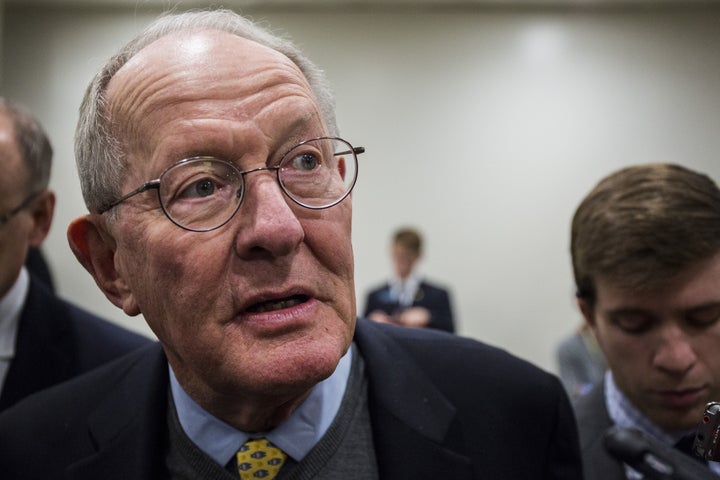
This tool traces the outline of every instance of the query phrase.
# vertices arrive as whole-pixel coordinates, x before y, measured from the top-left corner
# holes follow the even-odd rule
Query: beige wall
[[[0,0],[0,91],[2,91],[3,79],[3,63],[4,65],[2,54],[2,44],[4,36],[4,0]]]
[[[366,288],[388,276],[388,236],[398,224],[415,224],[425,232],[428,242],[424,272],[452,287],[461,334],[498,344],[553,371],[555,342],[580,320],[573,303],[573,288],[568,252],[568,224],[576,204],[601,176],[630,163],[657,161],[679,162],[720,179],[720,54],[720,10],[640,9],[625,11],[467,9],[460,11],[376,10],[367,12],[252,10],[253,14],[290,33],[325,70],[336,88],[340,125],[345,138],[368,149],[361,159],[360,178],[354,198],[354,236],[360,309]],[[37,10],[6,6],[3,29],[3,93],[24,102],[37,112],[49,131],[57,152],[52,184],[59,194],[57,219],[46,247],[63,295],[132,328],[143,330],[142,319],[129,319],[107,302],[69,252],[64,231],[70,219],[84,212],[73,162],[72,137],[81,95],[92,74],[107,57],[154,15],[140,10]]]

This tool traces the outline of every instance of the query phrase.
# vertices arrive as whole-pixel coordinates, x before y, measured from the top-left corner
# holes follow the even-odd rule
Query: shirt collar
[[[23,265],[17,280],[7,293],[0,300],[0,359],[10,359],[14,357],[16,340],[19,322],[22,310],[29,288],[30,279],[26,269]]]
[[[391,296],[398,301],[399,304],[403,306],[408,306],[412,305],[421,282],[421,277],[416,272],[412,272],[409,276],[404,279],[400,279],[399,277],[394,277],[390,283],[390,288]]]
[[[265,437],[296,461],[301,461],[326,432],[339,410],[349,377],[353,351],[353,345],[341,359],[332,375],[315,386],[306,400],[279,426],[268,432],[253,433],[252,437]],[[251,435],[238,430],[207,412],[199,405],[182,389],[170,366],[170,388],[180,424],[188,437],[203,451],[221,465],[225,465],[230,461],[242,444],[249,439]]]

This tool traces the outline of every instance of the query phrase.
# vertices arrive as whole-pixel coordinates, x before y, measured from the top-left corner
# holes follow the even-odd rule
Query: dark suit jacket
[[[557,378],[500,350],[469,339],[425,329],[409,329],[359,320],[354,340],[365,361],[368,384],[368,402],[380,479],[434,479],[438,478],[501,480],[578,480],[582,478],[576,428],[569,401]],[[168,477],[163,466],[167,432],[168,375],[166,359],[159,345],[153,345],[72,381],[32,397],[0,416],[0,471],[5,479],[156,480]]]
[[[53,277],[48,264],[47,263],[41,249],[34,247],[29,248],[25,263],[25,265],[30,273],[32,274],[35,279],[40,281],[50,289],[50,291],[54,291],[55,287]]]
[[[426,308],[430,311],[431,315],[430,321],[427,327],[454,333],[455,328],[449,294],[447,290],[438,286],[422,281],[417,292],[412,305]],[[390,285],[386,284],[372,291],[367,296],[364,316],[375,310],[380,310],[390,315],[396,312],[400,307],[396,300],[392,299],[390,293]]]
[[[31,276],[29,291],[19,322],[15,356],[10,365],[0,399],[0,412],[26,396],[86,372],[150,342],[148,338],[127,331],[62,300],[49,291],[47,287]]]
[[[625,480],[626,476],[623,464],[611,457],[604,447],[604,437],[607,430],[614,424],[610,417],[605,404],[604,393],[604,380],[587,394],[577,400],[575,407],[580,438],[580,445],[583,461],[585,480]]]

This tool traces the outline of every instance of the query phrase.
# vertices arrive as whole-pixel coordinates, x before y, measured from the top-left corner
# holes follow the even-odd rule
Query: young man
[[[381,323],[393,323],[404,326],[433,328],[453,333],[455,328],[449,293],[446,289],[431,283],[419,276],[416,268],[422,257],[422,236],[413,228],[400,228],[393,236],[391,255],[395,276],[392,281],[369,292],[365,304],[365,316]]]
[[[590,480],[611,480],[642,477],[610,457],[603,447],[603,436],[610,425],[638,428],[670,447],[697,427],[706,403],[720,399],[720,242],[720,190],[709,177],[677,165],[647,164],[623,169],[604,178],[580,204],[573,218],[571,248],[579,308],[601,347],[609,368],[603,383],[578,401],[577,414],[586,478]]]

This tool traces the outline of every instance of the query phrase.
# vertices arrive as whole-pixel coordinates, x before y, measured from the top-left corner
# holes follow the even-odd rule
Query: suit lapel
[[[613,424],[606,407],[604,394],[605,388],[605,382],[603,381],[584,397],[580,398],[575,408],[580,436],[580,446],[583,459],[585,480],[625,480],[626,476],[623,465],[608,454],[604,446],[604,437],[606,432]]]
[[[365,362],[368,381],[368,400],[379,472],[381,478],[444,478],[450,473],[454,479],[472,478],[472,468],[469,460],[461,454],[452,450],[448,441],[455,416],[455,408],[397,342],[375,325],[365,320],[358,320],[355,340]]]
[[[10,366],[0,399],[0,410],[8,407],[23,398],[42,389],[68,379],[76,355],[68,311],[64,304],[47,291],[45,287],[31,279],[29,292],[19,322],[15,356]]]
[[[107,395],[89,417],[88,430],[91,442],[96,446],[96,452],[71,466],[67,472],[67,478],[75,480],[121,480],[125,479],[142,480],[164,479],[164,457],[166,449],[166,425],[168,377],[166,360],[159,343],[150,348],[145,348],[147,354],[140,356],[134,364],[128,368],[121,380],[110,388]]]

